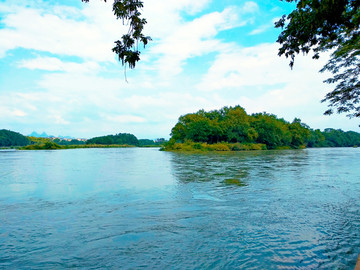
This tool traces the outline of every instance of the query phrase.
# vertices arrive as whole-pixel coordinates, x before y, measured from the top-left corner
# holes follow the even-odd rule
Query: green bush
[[[230,149],[227,143],[217,143],[215,144],[211,144],[207,146],[213,151],[230,151]]]
[[[203,148],[201,143],[194,143],[193,148],[199,150],[201,150]]]
[[[187,139],[184,143],[179,143],[169,140],[172,142],[167,143],[162,150],[173,151],[192,151],[196,152],[211,151],[223,152],[232,151],[238,151],[261,150],[266,150],[267,148],[265,144],[261,144],[249,143],[245,144],[237,143],[230,143],[224,142],[212,144],[204,143],[195,143]]]
[[[51,150],[62,149],[66,148],[50,141],[48,141],[42,144],[34,144],[26,146],[19,148],[22,150]]]

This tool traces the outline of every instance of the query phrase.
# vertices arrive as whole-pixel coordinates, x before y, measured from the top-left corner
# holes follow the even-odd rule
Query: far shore
[[[114,144],[110,145],[94,144],[73,145],[61,145],[54,143],[47,143],[43,144],[37,144],[29,145],[21,147],[17,147],[14,149],[21,150],[57,150],[74,149],[95,148],[132,148],[139,147],[143,148],[154,147],[160,147],[158,146],[142,146],[128,145],[126,144],[122,145]]]

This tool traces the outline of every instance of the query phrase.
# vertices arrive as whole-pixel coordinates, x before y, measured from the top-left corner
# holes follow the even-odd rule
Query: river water
[[[218,154],[191,154],[164,152],[153,149],[127,148],[111,149],[85,149],[46,151],[0,151],[0,269],[61,269],[66,268],[89,269],[312,269],[350,269],[354,267],[360,251],[360,148],[343,148],[245,152]],[[225,179],[236,179],[240,185],[226,185]]]

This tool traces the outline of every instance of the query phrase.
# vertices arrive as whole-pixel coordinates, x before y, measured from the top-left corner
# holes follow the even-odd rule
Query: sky
[[[327,61],[329,55],[323,54],[319,60],[314,60],[309,56],[298,55],[292,71],[289,66],[289,59],[277,56],[279,45],[276,40],[281,30],[274,28],[274,22],[292,10],[294,6],[284,1],[270,0],[245,1],[239,0],[212,1],[208,0],[145,0],[142,15],[148,20],[144,32],[154,40],[141,52],[141,60],[134,70],[126,70],[127,82],[124,75],[124,68],[111,50],[127,29],[112,13],[112,1],[91,0],[88,4],[77,0],[0,0],[0,129],[8,129],[27,135],[34,132],[83,138],[121,133],[131,133],[139,138],[169,138],[171,130],[181,115],[195,112],[201,109],[210,110],[219,109],[225,106],[242,106],[248,114],[260,112],[272,113],[290,122],[296,117],[314,129],[333,128],[360,132],[358,119],[350,119],[343,115],[323,116],[328,104],[321,102],[327,92],[332,91],[332,86],[322,83],[329,75],[318,72]]]

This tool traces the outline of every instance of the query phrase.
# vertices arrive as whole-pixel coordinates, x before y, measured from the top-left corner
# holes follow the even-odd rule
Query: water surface
[[[64,268],[97,269],[101,268],[116,269],[234,269],[310,269],[314,268],[335,269],[353,269],[360,250],[360,150],[351,148],[318,149],[246,152],[219,154],[188,154],[161,152],[156,149],[83,149],[48,151],[0,151],[0,269],[59,269]],[[223,182],[227,179],[237,179],[241,185],[228,185]]]

